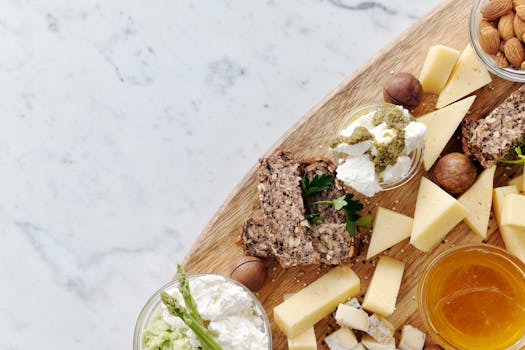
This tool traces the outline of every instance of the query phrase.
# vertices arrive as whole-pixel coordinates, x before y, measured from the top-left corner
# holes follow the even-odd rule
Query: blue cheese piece
[[[384,344],[388,344],[392,340],[394,336],[395,328],[389,321],[382,317],[376,314],[374,314],[369,317],[369,326],[366,332],[373,338],[380,343]]]
[[[349,300],[350,301],[345,302],[345,305],[351,306],[357,309],[362,309],[362,305],[360,303],[357,299],[357,298],[354,297]]]
[[[325,338],[325,342],[330,350],[353,350],[356,345],[357,347],[358,342],[356,337],[352,330],[345,327],[342,327]]]
[[[410,325],[403,325],[402,329],[399,346],[399,350],[422,350],[425,344],[426,334],[414,327]]]

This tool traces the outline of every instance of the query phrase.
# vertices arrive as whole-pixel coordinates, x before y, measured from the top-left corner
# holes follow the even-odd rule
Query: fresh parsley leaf
[[[334,181],[333,176],[326,174],[318,175],[314,175],[310,181],[307,174],[305,174],[301,182],[302,193],[303,197],[307,197],[313,194],[321,192],[325,190],[329,189],[333,182]]]
[[[320,213],[314,213],[306,215],[306,219],[311,223],[317,223],[321,221],[323,219]]]

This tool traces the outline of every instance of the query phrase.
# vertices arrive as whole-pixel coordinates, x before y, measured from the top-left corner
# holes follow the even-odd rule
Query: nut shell
[[[423,90],[421,84],[418,79],[409,73],[401,72],[391,76],[385,83],[383,91],[384,100],[386,102],[411,108],[416,107],[421,101]]]
[[[434,176],[437,183],[446,191],[451,194],[460,194],[464,192],[473,184],[477,177],[477,169],[469,158],[464,154],[455,152],[446,155],[439,160],[434,170]]]
[[[233,279],[241,283],[254,292],[260,290],[263,286],[266,280],[267,276],[267,269],[263,261],[257,257],[249,256],[243,256],[235,261],[230,276]]]

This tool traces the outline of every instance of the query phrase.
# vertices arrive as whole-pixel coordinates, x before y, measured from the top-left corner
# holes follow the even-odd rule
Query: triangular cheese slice
[[[374,219],[373,229],[367,253],[366,260],[389,248],[405,239],[409,237],[411,232],[413,219],[407,216],[379,206]]]
[[[487,236],[488,226],[492,203],[493,183],[496,167],[495,165],[484,170],[479,176],[475,183],[464,193],[457,199],[465,208],[467,212],[465,219],[466,224],[477,234],[486,240]]]
[[[486,85],[492,81],[491,77],[486,68],[477,56],[470,44],[468,44],[461,54],[453,69],[448,82],[440,94],[436,104],[436,108],[441,108],[450,104],[458,100],[480,88]]]
[[[520,259],[525,263],[525,230],[508,226],[502,226],[500,222],[502,214],[502,208],[505,195],[512,193],[518,193],[518,188],[515,185],[511,186],[505,186],[494,189],[493,202],[493,207],[497,221],[499,226],[499,230],[505,244],[506,249]]]
[[[423,162],[425,170],[428,171],[433,165],[463,119],[477,96],[471,96],[442,109],[434,111],[417,119],[417,121],[424,123],[427,127],[425,138],[424,146]]]
[[[431,249],[437,243],[465,217],[466,212],[462,205],[453,197],[447,193],[431,181],[424,177],[422,177],[417,197],[412,230],[410,239],[410,243],[420,250],[425,252]]]

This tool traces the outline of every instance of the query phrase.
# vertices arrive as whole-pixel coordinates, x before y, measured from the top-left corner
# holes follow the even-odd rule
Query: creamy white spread
[[[373,136],[373,140],[362,141],[355,144],[341,143],[331,150],[344,155],[340,160],[337,169],[337,178],[364,195],[371,196],[382,190],[381,183],[385,184],[397,182],[408,175],[412,165],[412,160],[410,156],[416,149],[422,146],[426,130],[426,126],[422,123],[415,121],[408,122],[404,130],[404,137],[405,147],[403,152],[399,155],[395,164],[386,166],[381,172],[377,173],[374,162],[370,159],[369,153],[374,156],[378,153],[375,144],[387,144],[392,141],[397,134],[398,130],[390,128],[383,122],[376,126],[372,123],[376,111],[372,111],[359,117],[340,132],[340,136],[350,137],[358,126],[365,127]],[[410,113],[400,106],[395,106],[402,110],[403,114],[407,119],[411,119]]]
[[[190,289],[202,319],[209,322],[208,329],[221,347],[225,350],[267,350],[269,346],[269,336],[265,329],[263,318],[251,297],[243,288],[218,275],[202,275],[190,279]],[[163,313],[164,320],[175,329],[181,329],[190,338],[192,346],[199,348],[200,344],[195,335],[179,318],[171,315],[164,308]],[[184,300],[177,290],[170,293],[184,305]]]

